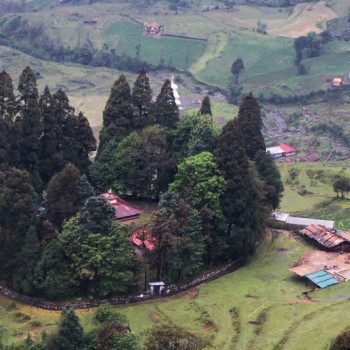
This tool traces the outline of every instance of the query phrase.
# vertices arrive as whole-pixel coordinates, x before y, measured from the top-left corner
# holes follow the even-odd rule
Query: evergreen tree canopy
[[[232,64],[231,68],[231,72],[234,78],[234,83],[237,84],[238,84],[239,80],[239,76],[241,73],[245,68],[243,60],[241,58],[237,58]]]
[[[13,168],[4,172],[4,182],[0,194],[0,240],[2,243],[0,249],[0,270],[3,276],[9,276],[18,266],[18,257],[21,250],[25,235],[29,228],[32,224],[36,214],[37,202],[37,197],[30,180],[28,172]]]
[[[77,160],[74,163],[79,169],[82,173],[86,173],[91,163],[89,157],[91,153],[97,149],[96,140],[93,134],[92,130],[90,126],[87,118],[80,112],[75,119],[76,124],[74,130],[74,135],[72,136],[76,143]]]
[[[111,206],[107,200],[101,197],[89,197],[80,211],[80,226],[84,232],[97,232],[102,233],[108,231],[112,224],[112,222],[115,218],[115,209]]]
[[[37,264],[36,263],[34,281],[35,288],[40,294],[50,299],[60,299],[72,297],[79,292],[79,283],[77,274],[74,270],[69,259],[65,255],[64,251],[61,244],[55,237],[44,248],[41,258]]]
[[[174,128],[179,119],[180,114],[179,113],[179,109],[175,102],[175,100],[170,80],[168,78],[164,83],[158,96],[154,108],[154,112],[156,120],[156,123],[164,127],[170,128]]]
[[[118,164],[120,164],[119,175],[119,179],[124,185],[124,190],[130,191],[134,194],[146,198],[157,198],[162,190],[166,189],[168,185],[168,181],[164,175],[170,164],[170,158],[168,153],[167,134],[165,130],[158,126],[150,126],[141,131],[139,134],[134,133],[130,135],[122,141],[122,145],[117,150]]]
[[[151,259],[152,263],[157,269],[157,279],[168,278],[178,280],[182,277],[187,277],[198,271],[203,262],[204,248],[204,238],[202,231],[200,217],[198,211],[193,209],[181,198],[175,192],[169,191],[164,193],[159,202],[159,208],[153,215],[151,219],[150,226],[151,231],[157,240],[156,248],[152,253]]]
[[[20,146],[20,154],[21,158],[20,167],[26,170],[30,173],[34,188],[38,191],[40,191],[42,186],[42,181],[39,172],[39,160],[41,149],[40,139],[43,133],[42,116],[38,101],[38,93],[35,76],[29,67],[26,67],[21,75],[18,89],[21,95],[19,109],[19,114],[16,119],[16,124],[20,127],[22,139]]]
[[[62,150],[62,126],[63,120],[60,116],[55,107],[55,99],[51,94],[49,88],[46,86],[42,95],[39,100],[39,105],[42,113],[43,133],[41,140],[41,148],[40,173],[44,184],[47,184],[54,174],[63,169],[65,162]]]
[[[34,226],[30,226],[29,230],[27,231],[23,246],[19,258],[19,268],[16,272],[13,277],[13,284],[15,289],[25,294],[33,294],[34,290],[34,270],[37,263],[40,257],[40,244],[38,239],[36,230]]]
[[[67,164],[63,170],[52,178],[47,187],[47,214],[50,221],[57,226],[60,227],[64,220],[68,219],[77,213],[79,209],[81,200],[80,193],[80,172],[73,164]]]
[[[188,153],[191,155],[195,155],[205,151],[209,152],[213,152],[215,148],[217,142],[218,134],[217,130],[214,125],[213,119],[211,115],[207,114],[208,115],[200,115],[196,124],[191,131],[190,139],[188,145]]]
[[[89,167],[89,176],[95,188],[101,192],[106,192],[110,187],[117,191],[123,189],[123,185],[119,175],[122,168],[121,164],[122,160],[118,155],[124,148],[125,142],[129,141],[130,137],[135,134],[131,134],[119,143],[115,140],[111,140],[107,142],[94,161]]]
[[[124,137],[129,135],[135,128],[137,124],[136,119],[136,110],[132,102],[131,92],[130,87],[124,75],[121,75],[115,82],[111,90],[111,92],[103,113],[103,126],[100,133],[100,142],[99,151],[101,151],[107,142],[113,139],[119,141]]]
[[[202,102],[201,107],[199,111],[201,114],[205,114],[212,115],[210,99],[208,95],[207,95],[203,98]]]
[[[227,231],[231,252],[231,256],[239,256],[253,253],[255,249],[255,245],[262,235],[262,215],[259,196],[250,168],[248,158],[246,153],[238,118],[230,121],[225,125],[219,138],[216,154],[217,163],[227,183],[227,189],[221,198],[221,208],[228,224]]]
[[[193,142],[194,138],[193,135],[193,131],[200,123],[202,116],[199,112],[195,112],[190,114],[184,115],[176,124],[176,129],[172,130],[171,137],[171,149],[174,156],[177,164],[181,163],[186,156],[188,155],[190,142]]]
[[[152,97],[152,91],[149,83],[149,79],[146,74],[145,70],[141,70],[134,84],[132,91],[132,100],[133,104],[137,109],[138,112],[137,129],[141,129],[154,123],[150,114],[151,103]]]
[[[15,115],[16,105],[15,97],[13,89],[13,84],[12,79],[6,71],[2,71],[0,74],[0,120],[4,120],[9,123],[9,122],[13,122],[13,119]]]
[[[80,323],[79,319],[73,309],[68,311],[63,311],[60,322],[57,334],[55,341],[58,350],[85,350],[85,337],[83,329]]]
[[[75,272],[79,277],[81,288],[83,292],[88,292],[96,296],[105,297],[115,294],[125,294],[130,290],[133,278],[133,271],[135,255],[132,245],[129,239],[126,226],[115,221],[112,222],[109,228],[105,229],[107,225],[109,218],[98,218],[97,222],[86,222],[86,214],[81,223],[80,214],[78,214],[64,224],[62,232],[57,235],[62,245],[66,255],[70,260]],[[87,231],[88,228],[101,228],[105,231]]]
[[[266,204],[272,208],[272,209],[276,209],[279,205],[283,190],[284,190],[283,184],[280,173],[274,160],[270,154],[263,150],[259,150],[256,154],[254,159],[257,170],[261,179],[264,183],[264,197]]]
[[[238,116],[239,126],[242,134],[242,138],[245,146],[246,152],[250,160],[254,159],[256,153],[260,150],[266,151],[265,141],[263,137],[261,131],[263,124],[261,117],[260,109],[259,105],[257,101],[254,97],[252,93],[249,93],[244,99],[240,106]]]
[[[92,197],[96,195],[96,193],[94,189],[90,183],[86,175],[84,174],[83,174],[80,179],[80,193],[81,205],[84,205],[86,200],[90,197]]]
[[[178,172],[175,177],[175,181],[169,186],[170,191],[175,191],[190,204],[195,208],[199,210],[205,206],[206,206],[216,211],[220,211],[219,197],[225,192],[226,183],[219,170],[212,154],[208,152],[204,152],[194,156],[186,158],[178,167]]]
[[[26,106],[28,102],[28,100],[38,100],[39,95],[38,92],[36,80],[35,76],[33,72],[30,67],[27,66],[20,75],[18,89],[20,93],[20,101],[22,101]]]

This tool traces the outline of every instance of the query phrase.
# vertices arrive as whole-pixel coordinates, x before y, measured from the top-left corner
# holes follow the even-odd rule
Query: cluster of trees
[[[78,214],[82,218],[74,228],[76,233],[89,219],[86,213],[92,212],[87,199],[94,196],[95,192],[85,175],[91,163],[89,157],[90,153],[96,149],[96,141],[88,122],[82,113],[76,115],[64,92],[60,89],[52,95],[47,87],[39,97],[35,76],[30,68],[26,67],[19,78],[18,96],[15,96],[11,77],[5,72],[0,72],[0,212],[0,238],[2,243],[0,250],[0,266],[1,280],[9,283],[22,292],[34,295],[44,295],[55,298],[91,290],[97,294],[105,294],[105,288],[102,282],[100,291],[95,292],[94,285],[85,281],[79,273],[81,267],[69,254],[71,246],[65,246],[68,239],[63,230],[66,220]],[[110,227],[103,226],[106,237],[101,237],[100,246],[109,245],[116,250],[124,247],[129,254],[122,263],[106,259],[96,267],[97,262],[92,262],[86,269],[94,270],[95,282],[107,273],[105,269],[114,269],[129,263],[133,267],[133,252],[124,228],[117,225],[110,219]],[[88,257],[100,252],[92,252],[92,244],[89,243],[91,250],[83,253]],[[85,231],[87,235],[78,238],[87,241],[94,239]],[[129,279],[121,273],[120,278]],[[127,277],[133,273],[126,271]],[[109,235],[114,237],[108,242]]]
[[[296,54],[294,63],[297,68],[297,75],[302,75],[306,74],[306,70],[305,66],[301,63],[303,58],[305,57],[309,58],[316,57],[320,56],[322,48],[325,44],[332,40],[332,38],[329,31],[324,31],[318,35],[314,32],[308,32],[307,36],[303,36],[299,37],[294,40],[294,46]]]
[[[179,114],[169,81],[165,82],[155,103],[151,102],[152,93],[149,87],[148,77],[142,71],[131,90],[123,76],[119,77],[113,87],[104,112],[103,127],[100,134],[100,145],[96,159],[90,168],[90,177],[93,184],[102,191],[112,186],[115,191],[122,193],[159,201],[159,208],[152,216],[148,225],[157,242],[156,249],[145,260],[146,265],[154,268],[157,279],[176,281],[196,274],[203,265],[254,253],[257,242],[262,238],[265,215],[269,208],[277,208],[283,187],[273,159],[265,151],[265,144],[261,132],[262,124],[259,105],[251,93],[247,96],[240,107],[238,118],[230,122],[220,131],[214,125],[208,96],[204,98],[200,111],[179,118]]]
[[[20,78],[18,99],[14,97],[11,78],[4,71],[0,76],[0,127],[1,135],[0,154],[2,158],[0,177],[0,209],[3,214],[0,219],[0,236],[3,244],[0,250],[0,271],[2,278],[20,292],[57,299],[69,297],[77,294],[104,297],[135,292],[149,276],[158,280],[177,281],[196,275],[203,266],[254,253],[256,245],[263,236],[265,218],[268,211],[278,206],[283,187],[275,163],[265,150],[259,105],[252,94],[247,95],[240,107],[238,117],[219,130],[213,122],[209,97],[204,98],[200,111],[180,117],[169,79],[165,81],[157,98],[152,103],[152,93],[146,73],[141,71],[132,88],[122,74],[113,86],[103,114],[103,126],[100,132],[100,143],[95,161],[90,165],[89,153],[97,148],[86,118],[82,114],[76,115],[63,91],[59,90],[52,95],[47,87],[39,99],[33,72],[27,66]],[[159,202],[158,208],[144,228],[149,228],[157,242],[154,250],[137,259],[129,237],[138,228],[124,226],[115,221],[115,211],[104,198],[96,197],[96,190],[103,193],[110,187],[120,193]]]
[[[342,176],[338,176],[333,183],[333,189],[337,196],[338,199],[340,193],[341,196],[341,199],[344,199],[344,193],[349,193],[350,191],[350,179],[346,177]]]

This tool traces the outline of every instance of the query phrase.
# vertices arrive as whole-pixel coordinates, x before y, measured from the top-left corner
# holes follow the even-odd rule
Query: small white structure
[[[165,283],[163,282],[151,282],[149,283],[150,287],[150,291],[152,295],[161,295],[162,290],[165,288]]]
[[[171,83],[171,87],[173,91],[173,93],[175,100],[176,105],[180,108],[178,109],[182,109],[181,105],[180,96],[178,92],[178,86],[179,85],[175,84],[175,79],[173,75],[172,74]]]

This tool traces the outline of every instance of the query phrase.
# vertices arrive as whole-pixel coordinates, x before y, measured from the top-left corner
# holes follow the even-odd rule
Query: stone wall
[[[244,265],[246,261],[243,257],[216,270],[195,279],[190,282],[182,284],[174,284],[167,287],[162,291],[162,297],[157,296],[146,293],[124,297],[116,297],[105,299],[96,299],[88,301],[84,301],[73,303],[68,303],[52,302],[20,294],[0,285],[0,294],[18,302],[30,305],[36,307],[49,310],[61,310],[65,308],[82,309],[95,308],[102,304],[108,303],[112,305],[123,305],[148,300],[160,298],[177,294],[186,290],[194,287],[205,282],[207,282],[217,278],[225,274],[236,270]]]

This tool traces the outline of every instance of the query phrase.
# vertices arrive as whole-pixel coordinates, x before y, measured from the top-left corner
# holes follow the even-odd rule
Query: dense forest
[[[51,94],[48,86],[39,97],[34,72],[27,66],[19,77],[18,97],[15,96],[11,77],[5,72],[0,73],[0,143],[1,166],[0,207],[3,214],[0,219],[0,236],[3,242],[0,253],[2,280],[16,290],[26,294],[53,299],[63,299],[78,295],[101,297],[131,293],[144,289],[146,276],[168,282],[185,280],[199,273],[205,267],[242,256],[253,254],[264,233],[264,226],[269,210],[277,207],[283,187],[275,163],[266,152],[261,130],[262,124],[259,105],[252,94],[247,95],[240,108],[238,117],[219,130],[213,124],[209,96],[204,97],[200,111],[180,117],[169,79],[165,81],[154,103],[147,74],[142,70],[131,88],[123,74],[115,81],[103,114],[103,126],[100,132],[100,142],[94,162],[90,160],[91,153],[96,150],[96,143],[88,122],[82,113],[76,115],[63,90]],[[156,241],[156,249],[145,252],[142,259],[137,258],[129,237],[138,227],[123,225],[115,220],[115,210],[104,198],[95,195],[110,188],[121,195],[159,202],[158,207],[143,226],[151,231]]]

